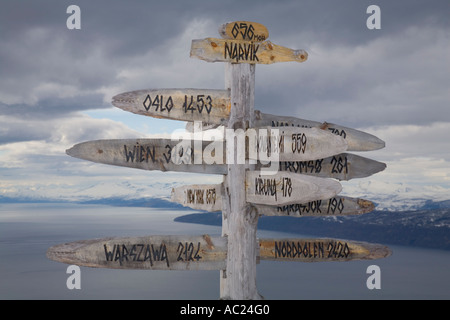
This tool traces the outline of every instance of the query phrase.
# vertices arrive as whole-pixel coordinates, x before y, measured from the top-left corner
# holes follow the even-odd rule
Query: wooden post
[[[248,300],[261,299],[256,287],[256,269],[258,246],[258,241],[256,236],[257,230],[258,214],[246,201],[245,180],[247,164],[238,164],[236,160],[237,150],[236,151],[237,141],[234,142],[233,149],[227,147],[228,174],[224,178],[222,236],[228,236],[228,250],[226,270],[221,271],[220,299]],[[236,131],[241,129],[244,131],[252,127],[254,110],[255,65],[226,63],[225,75],[225,85],[231,92],[231,112],[227,128]],[[235,157],[231,163],[230,155]],[[226,142],[229,147],[230,141]]]

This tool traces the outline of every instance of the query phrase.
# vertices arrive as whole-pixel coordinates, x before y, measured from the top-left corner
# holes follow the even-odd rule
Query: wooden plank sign
[[[388,257],[392,253],[390,249],[384,245],[353,241],[332,239],[259,239],[260,249],[260,258],[264,260],[285,261],[314,262],[364,260],[370,260]]]
[[[257,142],[250,143],[248,159],[261,160],[271,159],[273,161],[297,161],[314,160],[338,154],[347,150],[347,142],[341,137],[333,134],[328,131],[317,128],[279,127],[267,128],[259,128],[255,130],[255,136],[258,135]]]
[[[292,173],[281,172],[271,175],[262,175],[256,171],[246,171],[246,201],[250,203],[270,205],[284,205],[298,203],[302,203],[311,201],[331,198],[337,195],[342,189],[341,184],[333,179],[327,179],[315,177]]]
[[[226,237],[212,237],[208,235],[198,236],[156,236],[113,238],[109,238],[77,241],[54,246],[48,249],[47,257],[52,260],[69,264],[98,268],[127,269],[172,270],[220,270],[226,268],[227,242]]]
[[[309,175],[326,178],[331,178],[343,181],[348,181],[355,178],[364,178],[382,171],[386,168],[387,164],[349,153],[343,153],[320,159],[305,161],[280,161],[278,169],[280,171],[290,172]],[[263,166],[257,166],[258,169],[268,167],[268,164]]]
[[[223,39],[246,40],[256,42],[260,42],[265,40],[269,37],[269,33],[266,27],[260,23],[245,21],[237,21],[223,24],[219,29],[219,33]]]
[[[207,184],[201,185],[192,185],[177,187],[172,189],[171,197],[171,201],[181,204],[184,206],[199,210],[204,210],[212,212],[218,211],[222,211],[222,200],[221,191],[222,185],[220,184],[215,185]]]
[[[238,63],[261,64],[269,64],[281,62],[303,62],[307,60],[308,55],[306,51],[302,50],[295,50],[274,44],[269,41],[259,42],[254,42],[242,40],[219,39],[213,38],[192,40],[190,56],[204,60],[208,62],[223,62]]]
[[[228,90],[185,89],[150,89],[148,90],[141,90],[123,93],[113,97],[112,103],[114,106],[133,113],[159,118],[164,118],[185,121],[202,121],[217,124],[226,124],[230,111],[230,94]]]
[[[272,206],[257,204],[253,204],[253,206],[257,211],[259,215],[270,216],[289,216],[293,217],[314,216],[333,216],[358,215],[368,213],[374,210],[375,206],[373,202],[363,199],[340,196],[337,196],[332,198],[323,200],[316,200],[303,203],[297,203],[285,205]]]
[[[115,139],[111,140],[97,140],[84,142],[76,145],[66,151],[69,156],[104,164],[133,168],[147,170],[171,171],[216,174],[227,174],[227,169],[224,156],[214,163],[214,159],[208,157],[208,147],[211,142],[207,141],[185,140],[179,141],[168,139]]]
[[[260,128],[269,126],[274,127],[294,127],[311,128],[315,127],[330,131],[332,133],[341,137],[347,141],[347,151],[368,151],[377,150],[385,147],[385,142],[382,140],[371,134],[358,130],[331,123],[308,120],[294,117],[273,115],[260,112],[259,110],[255,110],[254,128]],[[203,127],[205,130],[214,128],[218,126],[218,124],[209,123],[203,123]],[[193,131],[193,126],[191,122],[187,122],[186,129],[189,133]]]
[[[300,118],[285,116],[280,116],[263,113],[255,109],[255,116],[254,127],[264,127],[268,126],[277,127],[298,127],[311,128],[315,127],[327,130],[336,135],[340,136],[346,140],[348,145],[347,151],[368,151],[377,150],[385,147],[385,142],[373,135],[354,129],[326,122],[322,123],[317,121],[305,120]]]

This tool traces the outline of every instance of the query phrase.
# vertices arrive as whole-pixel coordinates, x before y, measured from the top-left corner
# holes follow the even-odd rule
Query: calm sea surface
[[[116,207],[93,205],[43,204],[0,204],[0,299],[193,299],[219,299],[219,271],[116,270],[81,267],[81,290],[69,290],[65,284],[69,276],[66,272],[68,265],[46,259],[46,250],[53,245],[73,241],[114,236],[181,235],[222,234],[219,227],[174,222],[173,218],[193,212],[142,208]],[[300,300],[307,299],[450,299],[450,252],[446,251],[389,245],[394,255],[384,259],[369,261],[306,263],[262,261],[257,267],[257,283],[259,291],[266,299]],[[381,268],[381,289],[369,290],[365,284],[370,275],[366,273],[367,267],[374,264]],[[259,237],[275,238],[300,237],[292,234],[259,230]]]

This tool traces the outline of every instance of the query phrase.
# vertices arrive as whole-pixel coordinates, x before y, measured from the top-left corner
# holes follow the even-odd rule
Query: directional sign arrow
[[[332,239],[262,239],[259,241],[260,247],[260,257],[264,260],[287,261],[312,262],[337,261],[364,260],[370,260],[384,258],[391,255],[391,250],[387,247],[383,245],[352,241]]]
[[[216,162],[220,164],[215,164],[213,159],[208,157],[208,147],[211,142],[207,141],[198,141],[192,140],[174,141],[170,139],[117,139],[113,140],[97,140],[84,142],[76,145],[66,151],[69,156],[104,164],[148,170],[171,171],[216,174],[227,174],[227,168],[223,157]],[[215,157],[219,157],[216,153]]]
[[[279,127],[285,126],[286,127],[304,127],[308,128],[317,127],[328,131],[343,138],[347,141],[348,147],[347,151],[368,151],[380,149],[385,147],[385,142],[381,140],[373,135],[357,130],[334,124],[325,122],[323,123],[315,121],[301,119],[296,117],[280,116],[263,113],[259,111],[255,111],[255,116],[254,127],[264,127],[268,126]]]
[[[230,113],[230,94],[228,90],[187,89],[150,89],[148,90],[141,90],[123,93],[113,97],[112,104],[117,107],[130,112],[142,115],[154,117],[185,121],[202,121],[217,124],[226,124]]]
[[[184,206],[199,210],[204,210],[212,212],[217,211],[222,211],[222,200],[221,191],[222,185],[220,184],[215,185],[207,184],[201,185],[192,185],[177,187],[172,189],[171,197],[171,201],[181,204]]]
[[[208,235],[198,236],[181,236],[177,235],[165,236],[157,236],[131,237],[120,238],[116,237],[78,241],[51,246],[47,251],[47,257],[54,261],[81,266],[97,268],[124,269],[168,270],[222,270],[226,268],[227,246],[227,237],[212,237]],[[370,260],[388,257],[391,253],[390,249],[383,245],[344,240],[330,239],[259,239],[259,258],[264,260],[310,262],[344,261],[357,260]]]
[[[183,236],[173,235],[171,236],[153,236],[139,237],[109,238],[77,241],[54,246],[48,249],[47,254],[48,258],[55,261],[82,266],[102,268],[125,269],[177,270],[218,270],[225,269],[226,265],[227,240],[223,237],[212,237],[208,235],[198,236]]]
[[[262,175],[256,171],[246,171],[246,201],[250,203],[270,205],[284,205],[298,203],[302,203],[317,200],[332,198],[342,190],[341,184],[333,179],[327,179],[286,172],[281,172],[271,175]]]
[[[374,210],[375,206],[372,202],[364,199],[337,196],[332,198],[323,200],[315,200],[307,202],[275,206],[274,205],[252,204],[253,207],[256,208],[259,215],[272,216],[290,216],[294,217],[311,216],[332,216],[355,215],[365,214]],[[222,205],[221,184],[204,184],[200,185],[190,185],[172,188],[171,201],[181,204],[186,207],[198,210],[202,210],[212,212],[222,211]]]
[[[259,128],[255,130],[258,135],[257,143],[251,143],[249,147],[249,159],[255,159],[278,161],[295,161],[314,160],[319,159],[337,154],[347,150],[347,142],[341,137],[333,134],[328,131],[317,128],[281,127],[265,128]]]
[[[362,178],[367,177],[384,170],[387,164],[349,153],[341,153],[325,158],[315,160],[303,161],[283,161],[279,162],[278,170],[303,174],[326,178],[332,178],[343,181],[347,181],[356,178]],[[259,169],[265,166],[257,167]]]
[[[337,196],[332,198],[323,200],[316,200],[304,203],[298,203],[276,206],[253,204],[253,205],[257,210],[258,214],[266,216],[289,216],[293,217],[312,216],[333,216],[354,215],[358,215],[368,213],[374,210],[375,206],[372,202],[364,199]]]
[[[325,122],[321,122],[286,116],[281,116],[268,114],[255,110],[254,128],[258,128],[270,126],[273,127],[296,127],[311,128],[316,127],[332,133],[341,137],[346,140],[348,146],[347,151],[370,151],[380,149],[385,147],[385,142],[373,135],[362,131],[335,124]],[[220,124],[208,123],[204,120],[203,129],[211,129],[215,128]],[[190,132],[194,130],[193,122],[188,122],[186,125],[186,130]]]
[[[291,61],[298,62],[303,62],[307,60],[308,55],[306,51],[302,50],[294,50],[274,44],[269,41],[259,42],[240,40],[219,39],[213,38],[192,40],[190,56],[204,60],[208,62],[223,62],[238,63],[261,64],[270,64],[280,62],[287,62]]]

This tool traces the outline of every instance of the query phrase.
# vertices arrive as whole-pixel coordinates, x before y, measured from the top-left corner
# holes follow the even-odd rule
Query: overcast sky
[[[293,62],[256,66],[255,107],[263,112],[339,124],[372,133],[386,142],[386,149],[360,154],[388,165],[384,172],[362,180],[397,185],[432,187],[450,195],[450,29],[449,22],[450,6],[448,1],[403,0],[399,1],[327,0],[227,1],[200,0],[128,1],[23,1],[2,0],[0,8],[0,195],[11,195],[25,190],[45,193],[47,188],[69,194],[81,186],[104,181],[167,182],[199,180],[198,175],[149,172],[90,163],[67,156],[64,151],[79,142],[98,139],[146,137],[171,132],[177,128],[184,128],[184,123],[139,116],[114,108],[110,102],[112,96],[126,91],[154,88],[193,88],[224,89],[224,63],[210,63],[189,57],[191,40],[219,36],[218,27],[225,22],[243,20],[259,22],[268,28],[270,41],[289,48],[306,50],[310,57],[302,64]],[[73,3],[81,8],[81,30],[69,30],[65,23],[71,15],[65,11]],[[372,3],[381,8],[381,29],[367,29],[366,22],[371,15],[365,12]],[[202,176],[203,183],[215,179]]]

